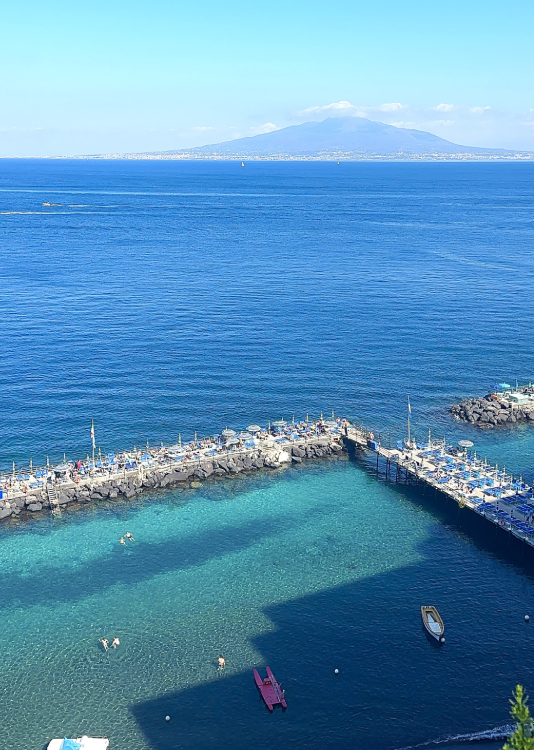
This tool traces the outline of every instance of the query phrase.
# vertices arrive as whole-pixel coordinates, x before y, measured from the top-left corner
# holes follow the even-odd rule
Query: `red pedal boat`
[[[274,705],[281,704],[283,708],[287,708],[287,704],[285,700],[284,693],[280,685],[276,680],[269,666],[266,667],[267,677],[263,681],[257,670],[254,668],[254,676],[255,682],[268,709],[272,711]]]

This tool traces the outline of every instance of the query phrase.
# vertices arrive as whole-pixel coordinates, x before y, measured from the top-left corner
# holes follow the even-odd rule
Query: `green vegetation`
[[[511,710],[511,714],[517,723],[515,730],[503,747],[503,750],[534,750],[533,721],[527,704],[528,700],[528,696],[524,695],[523,686],[517,685],[516,689],[513,695],[514,699],[510,701],[512,706]]]

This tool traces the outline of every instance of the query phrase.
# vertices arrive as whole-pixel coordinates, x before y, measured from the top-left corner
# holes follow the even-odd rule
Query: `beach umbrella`
[[[223,433],[221,433],[223,437],[228,438],[233,437],[236,433],[234,430],[226,428],[226,429],[221,432]]]
[[[247,430],[251,433],[259,432],[261,431],[261,427],[260,426],[256,424],[252,424],[247,427]]]
[[[239,438],[244,440],[253,438],[252,437],[252,435],[250,432],[242,431],[244,432],[240,432],[238,436]]]
[[[235,445],[239,444],[239,440],[238,440],[235,438],[230,438],[230,439],[226,441],[226,445],[229,446]]]
[[[277,427],[281,427],[286,426],[287,422],[284,420],[277,420],[272,423],[273,426]]]
[[[324,422],[324,425],[327,427],[336,427],[337,425],[336,421],[328,420]]]
[[[470,448],[474,446],[473,442],[469,440],[461,440],[456,444],[461,448]]]

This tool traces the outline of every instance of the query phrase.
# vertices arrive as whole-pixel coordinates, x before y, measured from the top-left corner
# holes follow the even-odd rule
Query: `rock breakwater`
[[[452,406],[450,410],[455,418],[478,426],[482,428],[490,428],[500,426],[511,425],[523,422],[534,422],[534,409],[533,405],[524,406],[497,399],[490,394],[481,398],[471,398]]]
[[[4,490],[0,502],[0,521],[14,516],[27,515],[41,511],[55,511],[74,504],[84,504],[117,499],[130,500],[144,492],[167,489],[178,486],[190,487],[213,477],[223,477],[263,470],[268,470],[301,463],[306,460],[338,455],[344,450],[340,435],[326,435],[321,437],[300,439],[288,444],[281,444],[279,448],[272,445],[260,445],[254,449],[236,450],[212,456],[181,460],[178,464],[170,460],[162,464],[155,460],[149,465],[136,462],[135,468],[109,469],[83,479],[73,479],[69,477],[58,477],[52,469],[43,486],[36,488],[16,488]]]

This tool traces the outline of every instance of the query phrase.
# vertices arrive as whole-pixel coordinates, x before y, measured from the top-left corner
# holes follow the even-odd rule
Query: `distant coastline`
[[[534,161],[534,151],[487,148],[456,144],[428,132],[396,127],[364,118],[338,117],[316,122],[309,122],[274,130],[270,132],[213,144],[183,149],[122,153],[109,153],[86,155],[34,157],[1,157],[8,158],[87,159],[124,160],[199,160],[222,161],[282,161],[373,162],[484,161]]]
[[[423,153],[419,154],[343,154],[305,155],[286,154],[272,155],[252,155],[240,153],[232,154],[199,154],[192,152],[174,154],[153,152],[155,153],[118,153],[83,155],[13,156],[0,156],[0,160],[19,160],[24,159],[47,160],[168,160],[191,161],[251,161],[332,162],[457,162],[534,161],[534,152],[521,152],[486,154],[468,153],[442,154],[438,153],[434,154]]]

